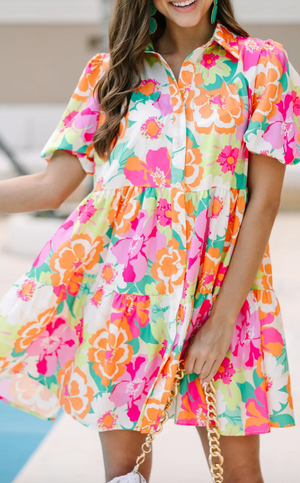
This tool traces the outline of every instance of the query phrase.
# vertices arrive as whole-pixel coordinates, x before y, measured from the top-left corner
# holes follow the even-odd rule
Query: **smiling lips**
[[[177,3],[178,2],[171,2],[174,6],[179,7],[185,7],[190,5],[194,3],[195,3],[196,0],[189,0],[189,1]]]

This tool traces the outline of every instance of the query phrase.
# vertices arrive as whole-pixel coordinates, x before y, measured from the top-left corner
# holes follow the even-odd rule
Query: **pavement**
[[[82,426],[64,413],[55,423],[41,422],[36,418],[2,403],[0,407],[0,483],[7,483],[96,483],[105,483],[102,455],[98,434]],[[300,236],[300,212],[279,212],[270,238],[270,249],[273,266],[273,284],[280,302],[284,323],[292,385],[292,392],[295,409],[296,426],[289,428],[271,428],[271,433],[261,435],[260,440],[261,465],[265,483],[300,483],[299,463],[300,451],[300,350],[300,280],[299,276],[300,262],[299,242]],[[156,437],[153,448],[153,464],[151,483],[173,482],[211,483],[211,478],[198,435],[195,428],[176,426],[171,419],[164,427],[163,432]],[[10,253],[7,249],[7,229],[10,216],[2,216],[0,220],[0,298],[21,275],[30,267],[36,256],[22,256]]]

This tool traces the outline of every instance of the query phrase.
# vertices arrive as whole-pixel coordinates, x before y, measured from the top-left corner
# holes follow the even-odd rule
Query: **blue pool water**
[[[45,421],[10,406],[4,402],[0,400],[0,483],[11,483],[15,477],[47,434],[52,428],[55,422]]]

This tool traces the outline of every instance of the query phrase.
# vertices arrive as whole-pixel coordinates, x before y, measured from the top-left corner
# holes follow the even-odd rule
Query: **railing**
[[[0,151],[1,151],[5,154],[8,159],[8,160],[13,166],[19,175],[25,175],[30,174],[22,165],[17,159],[14,153],[13,152],[3,140],[0,136]]]

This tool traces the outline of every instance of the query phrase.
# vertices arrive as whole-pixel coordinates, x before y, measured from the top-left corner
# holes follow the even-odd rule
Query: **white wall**
[[[102,17],[106,16],[110,6],[111,0],[0,0],[0,23],[74,23],[94,23],[99,21]],[[243,23],[256,23],[260,24],[273,23],[300,23],[300,0],[234,0],[237,15]]]
[[[23,24],[48,23],[53,24],[92,23],[94,24],[100,21],[105,11],[105,5],[104,1],[98,0],[0,0],[0,23],[7,23],[14,24],[19,23]],[[110,0],[105,0],[107,6]]]
[[[239,20],[243,23],[252,24],[250,23],[265,24],[281,24],[300,23],[300,0],[234,0],[235,11]]]

